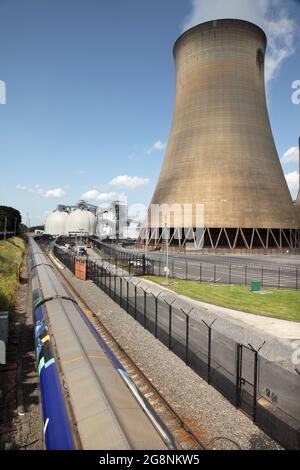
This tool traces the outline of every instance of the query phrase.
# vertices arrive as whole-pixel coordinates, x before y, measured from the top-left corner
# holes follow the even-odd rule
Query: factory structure
[[[258,26],[243,20],[224,19],[204,23],[196,26],[183,33],[175,42],[174,53],[176,68],[176,94],[173,121],[166,152],[158,181],[148,212],[147,222],[141,230],[139,241],[159,248],[163,244],[182,248],[231,251],[236,249],[248,251],[258,249],[283,251],[300,247],[300,191],[296,203],[292,200],[277,153],[267,110],[264,69],[267,41],[265,33]],[[199,207],[203,207],[203,221],[199,216]]]
[[[55,211],[48,215],[45,224],[45,233],[54,237],[63,236],[95,236],[102,240],[136,240],[140,231],[140,225],[128,217],[127,204],[120,201],[114,201],[106,208],[100,207],[90,204],[85,201],[80,201],[75,205],[58,205]]]

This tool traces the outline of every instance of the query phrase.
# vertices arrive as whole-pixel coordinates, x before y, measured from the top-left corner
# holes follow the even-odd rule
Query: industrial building
[[[97,222],[96,215],[97,207],[87,203],[85,201],[81,201],[76,205],[59,205],[55,211],[46,217],[45,228],[45,233],[53,236],[70,235],[68,236],[89,235],[95,235]]]
[[[231,251],[236,249],[246,251],[258,249],[283,251],[299,248],[300,210],[300,192],[295,206],[284,176],[273,138],[266,102],[264,69],[267,40],[265,33],[257,25],[241,20],[223,19],[200,24],[183,33],[174,44],[174,55],[176,67],[176,95],[173,122],[164,161],[148,213],[147,225],[141,230],[140,242],[160,247],[164,239],[168,245],[196,249]],[[169,207],[168,216],[162,211],[154,218],[152,207]],[[203,225],[199,223],[196,216],[199,205],[203,205],[204,213]]]
[[[121,201],[114,201],[106,208],[96,206],[81,200],[77,205],[59,205],[55,211],[48,215],[45,224],[45,233],[54,236],[96,236],[100,239],[123,240],[131,239],[135,241],[138,237],[140,230],[139,224],[128,218],[127,204]]]

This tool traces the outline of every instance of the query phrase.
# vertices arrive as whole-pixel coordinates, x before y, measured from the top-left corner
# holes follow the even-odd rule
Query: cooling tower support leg
[[[190,227],[185,229],[175,228],[159,228],[142,230],[136,245],[143,246],[146,244],[150,247],[158,249],[167,245],[175,250],[186,249],[187,247],[192,250],[224,251],[231,252],[242,250],[246,252],[252,252],[258,250],[266,252],[286,252],[286,250],[300,250],[300,229],[266,229],[254,228],[250,229],[240,228],[211,228],[207,227],[201,230],[201,236],[197,235],[197,229]]]

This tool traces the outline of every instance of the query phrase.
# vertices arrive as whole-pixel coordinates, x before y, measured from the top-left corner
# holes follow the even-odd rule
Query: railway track
[[[172,433],[176,442],[177,448],[183,450],[205,450],[205,446],[192,428],[185,422],[146,376],[143,372],[133,361],[96,315],[91,310],[86,303],[73,287],[61,270],[55,268],[59,276],[70,291],[77,302],[88,319],[110,348],[134,382],[136,386],[145,397],[161,419]]]

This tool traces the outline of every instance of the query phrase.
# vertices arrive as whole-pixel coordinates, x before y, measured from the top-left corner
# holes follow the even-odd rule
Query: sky
[[[270,119],[278,152],[293,198],[297,195],[299,178],[298,141],[300,128],[300,0],[9,0],[0,0],[0,205],[10,205],[20,210],[24,222],[36,225],[44,222],[45,218],[59,203],[72,204],[83,198],[95,204],[107,204],[111,200],[126,195],[130,204],[149,204],[158,178],[171,125],[175,92],[175,77],[172,50],[176,38],[186,29],[201,22],[213,19],[232,17],[253,21],[266,31],[269,41],[268,57],[266,65],[266,85]]]

